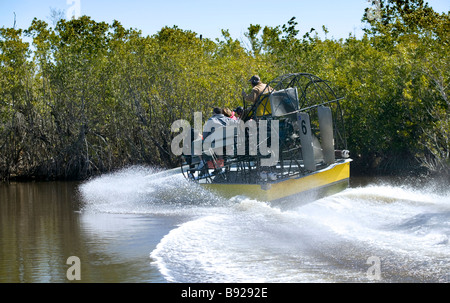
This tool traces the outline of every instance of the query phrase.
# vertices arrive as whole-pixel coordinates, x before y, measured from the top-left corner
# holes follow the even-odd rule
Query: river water
[[[70,282],[68,273],[79,273],[76,282],[336,282],[450,282],[450,190],[447,185],[425,184],[405,180],[393,182],[380,179],[353,179],[350,188],[338,194],[304,205],[281,209],[271,205],[242,197],[225,200],[188,183],[183,177],[144,167],[133,167],[82,182],[47,182],[14,183],[0,185],[0,282]],[[72,255],[78,258],[78,263],[67,262]],[[79,267],[72,271],[76,263]]]

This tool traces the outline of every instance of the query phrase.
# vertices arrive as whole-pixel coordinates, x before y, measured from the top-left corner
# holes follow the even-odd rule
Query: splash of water
[[[361,188],[353,188],[331,197],[325,198],[301,207],[283,211],[261,202],[245,199],[228,209],[228,213],[213,214],[185,223],[165,236],[150,256],[169,282],[319,282],[342,281],[367,281],[368,258],[372,256],[380,257],[383,266],[382,276],[384,281],[446,281],[450,268],[450,251],[449,247],[450,227],[450,201],[448,196],[434,195],[414,190],[383,185]]]
[[[160,170],[150,167],[134,166],[109,174],[103,175],[88,181],[80,185],[79,190],[80,195],[84,204],[82,211],[86,212],[136,214],[173,214],[184,210],[191,209],[195,206],[205,206],[220,205],[227,202],[194,184],[188,182],[180,172],[179,169],[167,170]]]
[[[188,182],[177,171],[159,171],[152,168],[134,167],[97,178],[80,185],[80,193],[85,203],[84,212],[156,215],[183,215],[185,219],[162,238],[150,255],[152,261],[168,281],[179,282],[326,282],[367,281],[368,257],[375,256],[381,259],[381,280],[389,282],[417,281],[422,282],[448,282],[450,269],[450,199],[447,191],[438,192],[432,187],[422,188],[384,184],[352,188],[338,194],[301,206],[288,209],[280,209],[270,204],[241,197],[224,200]]]

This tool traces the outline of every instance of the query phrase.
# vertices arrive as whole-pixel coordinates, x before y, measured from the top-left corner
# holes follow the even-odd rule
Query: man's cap
[[[254,75],[250,78],[249,82],[260,82],[260,77],[258,75]]]

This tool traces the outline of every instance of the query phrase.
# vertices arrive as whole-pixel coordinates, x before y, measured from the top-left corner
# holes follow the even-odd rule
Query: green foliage
[[[158,166],[176,166],[179,160],[170,153],[171,136],[170,125],[179,118],[192,121],[194,112],[201,111],[205,121],[214,106],[233,108],[242,104],[240,93],[242,89],[250,89],[247,81],[252,74],[259,74],[265,83],[284,73],[309,72],[329,81],[338,94],[344,97],[343,106],[349,148],[356,166],[365,171],[399,171],[401,167],[422,165],[433,171],[448,171],[450,166],[449,154],[450,128],[448,91],[450,70],[449,55],[449,14],[437,14],[421,0],[402,1],[388,0],[381,2],[379,18],[372,18],[366,10],[362,21],[366,23],[365,34],[360,40],[350,35],[347,39],[321,39],[313,28],[300,35],[295,16],[284,25],[272,27],[251,24],[245,34],[249,42],[233,39],[226,29],[217,40],[201,38],[194,32],[176,27],[163,27],[156,35],[144,37],[137,29],[126,29],[117,20],[110,24],[95,21],[86,16],[70,20],[60,20],[53,29],[43,21],[35,19],[25,31],[8,28],[0,28],[0,177],[29,176],[52,178],[83,178],[131,164],[145,163]],[[22,40],[22,33],[34,39],[32,47]],[[329,30],[323,27],[326,36]]]
[[[130,164],[143,163],[160,166],[176,166],[179,160],[170,152],[171,133],[170,126],[177,119],[193,120],[193,113],[199,111],[207,118],[214,106],[234,107],[240,104],[240,90],[260,59],[251,58],[238,40],[234,40],[227,31],[223,31],[223,40],[200,39],[195,32],[166,27],[153,36],[144,37],[136,29],[126,29],[116,20],[110,25],[84,16],[78,19],[60,20],[53,29],[43,21],[35,19],[24,33],[33,39],[33,51],[21,39],[22,30],[0,29],[1,65],[0,75],[1,87],[1,156],[0,171],[2,179],[11,176],[30,176],[54,178],[84,178],[96,173],[107,171]]]

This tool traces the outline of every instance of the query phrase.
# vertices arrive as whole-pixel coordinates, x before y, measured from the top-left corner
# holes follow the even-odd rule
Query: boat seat
[[[279,117],[286,116],[293,113],[299,109],[299,104],[297,88],[296,87],[292,88],[289,88],[277,91],[272,93],[269,98],[270,100],[271,112],[273,117]]]

